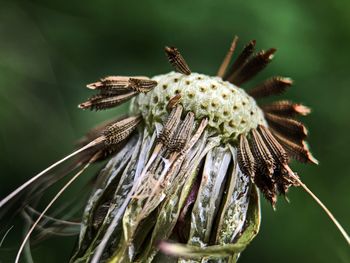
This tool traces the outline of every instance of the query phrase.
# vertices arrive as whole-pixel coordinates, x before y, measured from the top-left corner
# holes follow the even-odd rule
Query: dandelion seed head
[[[149,126],[154,127],[154,122],[162,122],[169,115],[166,106],[169,100],[178,94],[181,95],[180,103],[183,107],[185,112],[193,112],[197,120],[204,118],[208,118],[208,127],[215,132],[226,141],[233,141],[237,139],[240,134],[245,134],[259,125],[266,125],[263,113],[253,98],[247,94],[244,90],[227,81],[223,81],[221,77],[214,77],[197,73],[192,73],[189,75],[173,72],[160,75],[151,78],[159,84],[151,91],[145,94],[139,94],[134,100],[132,104],[132,111],[141,113]]]

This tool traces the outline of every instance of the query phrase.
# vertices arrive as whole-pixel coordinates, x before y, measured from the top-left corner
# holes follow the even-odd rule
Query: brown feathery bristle
[[[165,51],[169,61],[176,71],[185,75],[190,75],[191,73],[191,71],[185,60],[180,53],[177,48],[173,47],[165,47]]]
[[[250,90],[247,91],[248,94],[256,99],[266,97],[273,95],[277,95],[283,93],[287,88],[291,86],[293,82],[290,78],[281,77],[277,76],[279,77],[273,77],[264,81],[264,82],[258,85],[254,88]]]
[[[158,84],[157,81],[147,79],[131,78],[129,79],[130,87],[131,89],[141,93],[146,93],[150,91],[152,89]]]
[[[191,132],[194,126],[194,113],[192,112],[188,112],[184,120],[176,132],[172,137],[169,143],[168,147],[170,151],[175,152],[179,152],[183,150],[189,139],[191,134]]]
[[[158,137],[157,140],[163,144],[163,145],[168,146],[168,145],[176,130],[179,125],[183,108],[181,105],[177,105],[176,108],[173,108],[164,124],[163,128]]]
[[[181,98],[181,94],[177,94],[169,100],[166,107],[167,110],[170,111],[176,106],[179,104]]]
[[[140,115],[138,116],[133,116],[125,118],[114,123],[108,126],[104,129],[103,134],[105,138],[104,143],[106,146],[115,145],[119,143],[125,139],[135,130],[137,126],[141,121],[142,119]]]
[[[277,133],[273,133],[273,134],[290,156],[295,159],[301,162],[306,163],[311,163],[318,164],[318,163],[317,159],[313,157],[307,146],[306,142],[303,142],[301,146],[295,143],[286,137],[281,135]]]
[[[233,77],[229,81],[234,84],[239,86],[243,84],[245,82],[251,79],[255,76],[267,66],[272,59],[276,49],[272,48],[268,50],[260,52],[247,61],[241,68],[237,70]]]
[[[268,175],[263,173],[259,173],[258,175],[257,173],[254,179],[254,182],[259,189],[263,194],[266,199],[272,204],[273,208],[274,208],[277,201],[277,185],[273,182],[273,178],[269,177]]]
[[[297,104],[290,101],[284,100],[280,101],[277,101],[272,103],[268,105],[262,105],[261,108],[264,112],[269,113],[275,114],[279,116],[292,117],[299,115],[305,116],[311,112],[310,108],[301,104]]]
[[[112,96],[101,94],[95,95],[93,96],[87,101],[78,105],[79,108],[83,109],[98,110],[102,110],[110,108],[115,107],[125,102],[137,94],[138,93],[134,91],[129,93],[118,95]]]
[[[259,125],[257,130],[265,142],[275,160],[278,160],[281,165],[283,165],[288,163],[288,155],[285,150],[280,144],[277,140],[272,134],[268,128],[262,125]]]
[[[259,171],[269,176],[270,177],[272,176],[275,168],[275,161],[268,148],[259,134],[256,129],[252,129],[252,136],[251,145],[252,151],[255,161],[255,171],[257,172]]]
[[[101,123],[97,125],[88,131],[83,138],[79,139],[76,144],[76,145],[81,147],[86,145],[95,139],[102,135],[104,129],[108,126],[116,122],[122,118],[118,117],[118,119],[108,120]]]
[[[240,136],[239,143],[239,147],[237,155],[239,166],[243,173],[249,176],[254,182],[255,170],[255,160],[250,148],[249,145],[246,135],[242,134]]]
[[[146,77],[137,77],[115,76],[111,76],[104,78],[97,82],[93,83],[87,85],[88,88],[93,89],[99,90],[103,94],[105,93],[118,95],[119,94],[123,94],[131,91],[135,91],[145,93],[149,91],[157,85],[157,82]]]
[[[218,68],[217,76],[222,78],[224,77],[228,66],[232,58],[234,52],[236,48],[238,40],[238,38],[239,37],[235,36],[225,57],[219,69]]]
[[[265,142],[277,164],[274,172],[273,179],[279,193],[285,195],[287,192],[289,187],[293,185],[298,186],[294,178],[295,174],[290,172],[291,171],[288,166],[289,158],[288,154],[283,147],[273,135],[267,127],[260,125],[258,127],[258,131],[261,136]]]
[[[298,176],[294,173],[292,172],[291,174],[289,166],[286,165],[277,171],[275,172],[274,179],[276,185],[278,190],[279,194],[286,195],[288,191],[289,187],[294,186],[299,186],[299,185],[295,178]],[[287,167],[288,169],[285,168]]]
[[[288,139],[290,141],[298,145],[303,145],[305,138],[303,138],[298,135],[295,136],[295,135],[288,133],[290,134],[284,134],[280,132],[273,128],[274,127],[269,126],[269,130],[275,135],[279,135],[280,137],[284,137]]]
[[[306,139],[307,138],[308,132],[305,126],[300,122],[290,118],[282,117],[279,116],[274,114],[268,113],[264,113],[265,117],[268,123],[273,129],[287,137],[289,136],[294,138],[298,138],[302,140]]]
[[[245,46],[242,51],[232,65],[225,75],[223,79],[228,81],[232,82],[238,69],[240,69],[248,60],[254,52],[255,50],[256,41],[254,39],[247,44]]]

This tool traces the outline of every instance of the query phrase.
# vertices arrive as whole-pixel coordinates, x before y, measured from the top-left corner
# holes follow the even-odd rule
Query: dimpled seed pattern
[[[261,124],[266,125],[262,111],[257,105],[254,99],[248,95],[245,91],[226,81],[218,77],[213,77],[202,74],[194,73],[187,75],[174,72],[156,76],[151,79],[158,81],[158,85],[151,91],[146,94],[139,94],[134,100],[132,104],[133,111],[140,112],[146,121],[151,126],[155,122],[161,122],[168,114],[166,107],[169,100],[177,94],[181,94],[181,98],[180,102],[186,112],[190,111],[194,112],[197,120],[207,116],[209,121],[208,126],[210,127],[226,140],[236,140],[239,135],[247,132]]]

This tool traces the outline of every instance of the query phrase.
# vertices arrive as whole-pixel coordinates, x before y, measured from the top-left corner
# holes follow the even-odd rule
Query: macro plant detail
[[[270,63],[276,50],[272,49],[255,53],[256,41],[250,41],[231,63],[239,39],[235,36],[215,77],[193,72],[176,47],[165,47],[165,53],[175,71],[150,78],[143,76],[109,76],[86,86],[98,93],[79,105],[80,109],[101,110],[109,109],[131,100],[129,116],[106,122],[92,129],[79,143],[81,148],[46,169],[29,180],[0,202],[1,208],[25,189],[47,187],[45,178],[50,170],[68,159],[73,158],[75,164],[59,177],[51,176],[50,185],[72,170],[79,170],[58,193],[34,222],[23,241],[16,258],[18,262],[23,249],[31,234],[42,218],[69,185],[75,181],[89,165],[100,160],[110,159],[96,181],[82,218],[79,241],[70,262],[236,262],[240,254],[258,233],[260,224],[260,193],[275,207],[278,195],[285,196],[291,186],[301,187],[312,196],[334,222],[349,244],[349,238],[345,231],[319,199],[303,184],[298,175],[288,166],[292,159],[305,163],[317,164],[307,145],[307,129],[297,118],[311,113],[309,107],[286,100],[281,100],[261,106],[256,100],[282,93],[292,86],[292,80],[277,75],[246,91],[239,87],[252,79]]]

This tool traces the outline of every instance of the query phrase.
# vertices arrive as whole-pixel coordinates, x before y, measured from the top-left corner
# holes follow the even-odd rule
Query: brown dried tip
[[[249,145],[246,135],[241,134],[243,135],[240,135],[240,139],[238,153],[237,155],[240,168],[244,174],[248,175],[248,176],[254,180],[255,172],[255,160],[250,148]]]
[[[250,176],[254,182],[264,195],[271,203],[274,206],[277,200],[277,194],[286,194],[290,186],[298,186],[298,183],[296,179],[296,175],[292,172],[288,165],[288,156],[285,150],[269,130],[269,128],[259,125],[257,129],[253,129],[251,135],[251,144],[248,144],[247,138],[243,135],[240,136],[240,144],[238,154],[238,162],[242,172]],[[251,175],[254,171],[254,177]]]
[[[272,78],[267,80],[260,84],[254,88],[248,91],[248,94],[256,99],[266,97],[273,95],[277,95],[283,93],[287,88],[291,86],[293,82],[290,78],[280,77],[274,77]]]
[[[296,115],[300,115],[304,116],[308,115],[311,111],[311,109],[306,106],[300,104],[296,104],[292,102],[285,100],[281,100],[283,101],[277,101],[271,104],[261,106],[261,109],[266,113],[270,113],[275,114],[279,116],[290,117],[295,117]]]
[[[276,167],[273,176],[273,181],[279,194],[286,194],[290,186],[298,186],[298,182],[295,179],[296,175],[292,172],[288,165],[289,158],[287,153],[277,140],[272,134],[268,128],[261,125],[259,125],[258,130],[259,133],[265,142],[269,149],[276,163]]]
[[[254,52],[255,50],[256,41],[254,39],[247,44],[246,45],[243,50],[239,55],[230,68],[227,72],[224,77],[224,81],[225,80],[232,82],[233,78],[234,79],[238,69],[240,69],[248,60]]]
[[[309,150],[308,145],[303,141],[301,145],[294,142],[287,137],[278,133],[273,132],[273,134],[289,155],[291,157],[301,162],[305,163],[309,163],[318,164],[318,162],[316,158],[314,158]]]
[[[272,59],[276,49],[272,48],[268,50],[260,52],[247,61],[241,68],[237,70],[233,77],[229,80],[234,84],[238,86],[251,79],[264,69]]]
[[[140,92],[141,93],[145,93],[149,91],[157,85],[156,81],[148,79],[147,77],[136,77],[114,76],[111,76],[104,78],[97,82],[86,85],[89,89],[100,90],[101,93],[115,94],[116,95],[123,94],[132,91]]]
[[[100,94],[92,96],[92,97],[85,102],[78,105],[79,108],[83,109],[98,110],[102,110],[114,107],[119,105],[125,102],[137,94],[137,92],[136,91],[128,93],[119,95],[112,96],[104,94]]]
[[[177,48],[173,47],[165,47],[165,51],[169,61],[176,71],[183,74],[188,75],[192,74],[191,73],[191,71],[188,66],[185,60],[180,53]]]
[[[181,98],[181,94],[177,94],[169,100],[167,105],[166,108],[169,112],[170,111],[176,106],[179,104]]]
[[[277,140],[272,134],[268,128],[261,125],[258,126],[258,131],[265,143],[269,149],[269,150],[273,156],[275,161],[278,161],[280,165],[284,165],[288,163],[288,155],[285,150],[280,144]]]
[[[275,130],[285,136],[288,137],[294,138],[298,140],[303,140],[307,138],[308,132],[305,126],[300,122],[290,118],[282,117],[269,113],[265,113],[265,117],[268,123],[273,130]]]
[[[255,170],[258,174],[258,171],[270,177],[272,177],[275,167],[275,161],[268,148],[256,129],[252,129],[252,136],[251,145],[252,151],[255,161]]]
[[[104,142],[105,146],[108,146],[115,145],[119,143],[128,137],[136,128],[139,123],[140,123],[142,119],[140,115],[138,116],[133,116],[125,118],[107,126],[103,131],[103,136],[105,137]]]
[[[168,147],[171,152],[179,152],[184,149],[185,145],[186,145],[190,138],[191,133],[194,127],[194,113],[192,112],[188,112],[184,120],[181,124],[179,128],[177,129],[176,133],[174,133],[169,143]]]
[[[116,119],[105,121],[97,125],[88,131],[83,138],[79,139],[76,144],[79,147],[85,146],[86,145],[97,138],[102,135],[106,127],[120,120],[122,118],[117,118],[119,119]]]
[[[179,126],[181,116],[182,112],[183,109],[181,105],[179,105],[175,107],[177,108],[173,108],[164,124],[163,128],[158,137],[157,140],[163,144],[163,145],[168,146],[171,139],[174,135],[178,126]]]
[[[217,76],[222,78],[224,77],[228,66],[230,62],[237,45],[238,39],[238,38],[239,37],[235,36],[227,53],[217,73]]]

